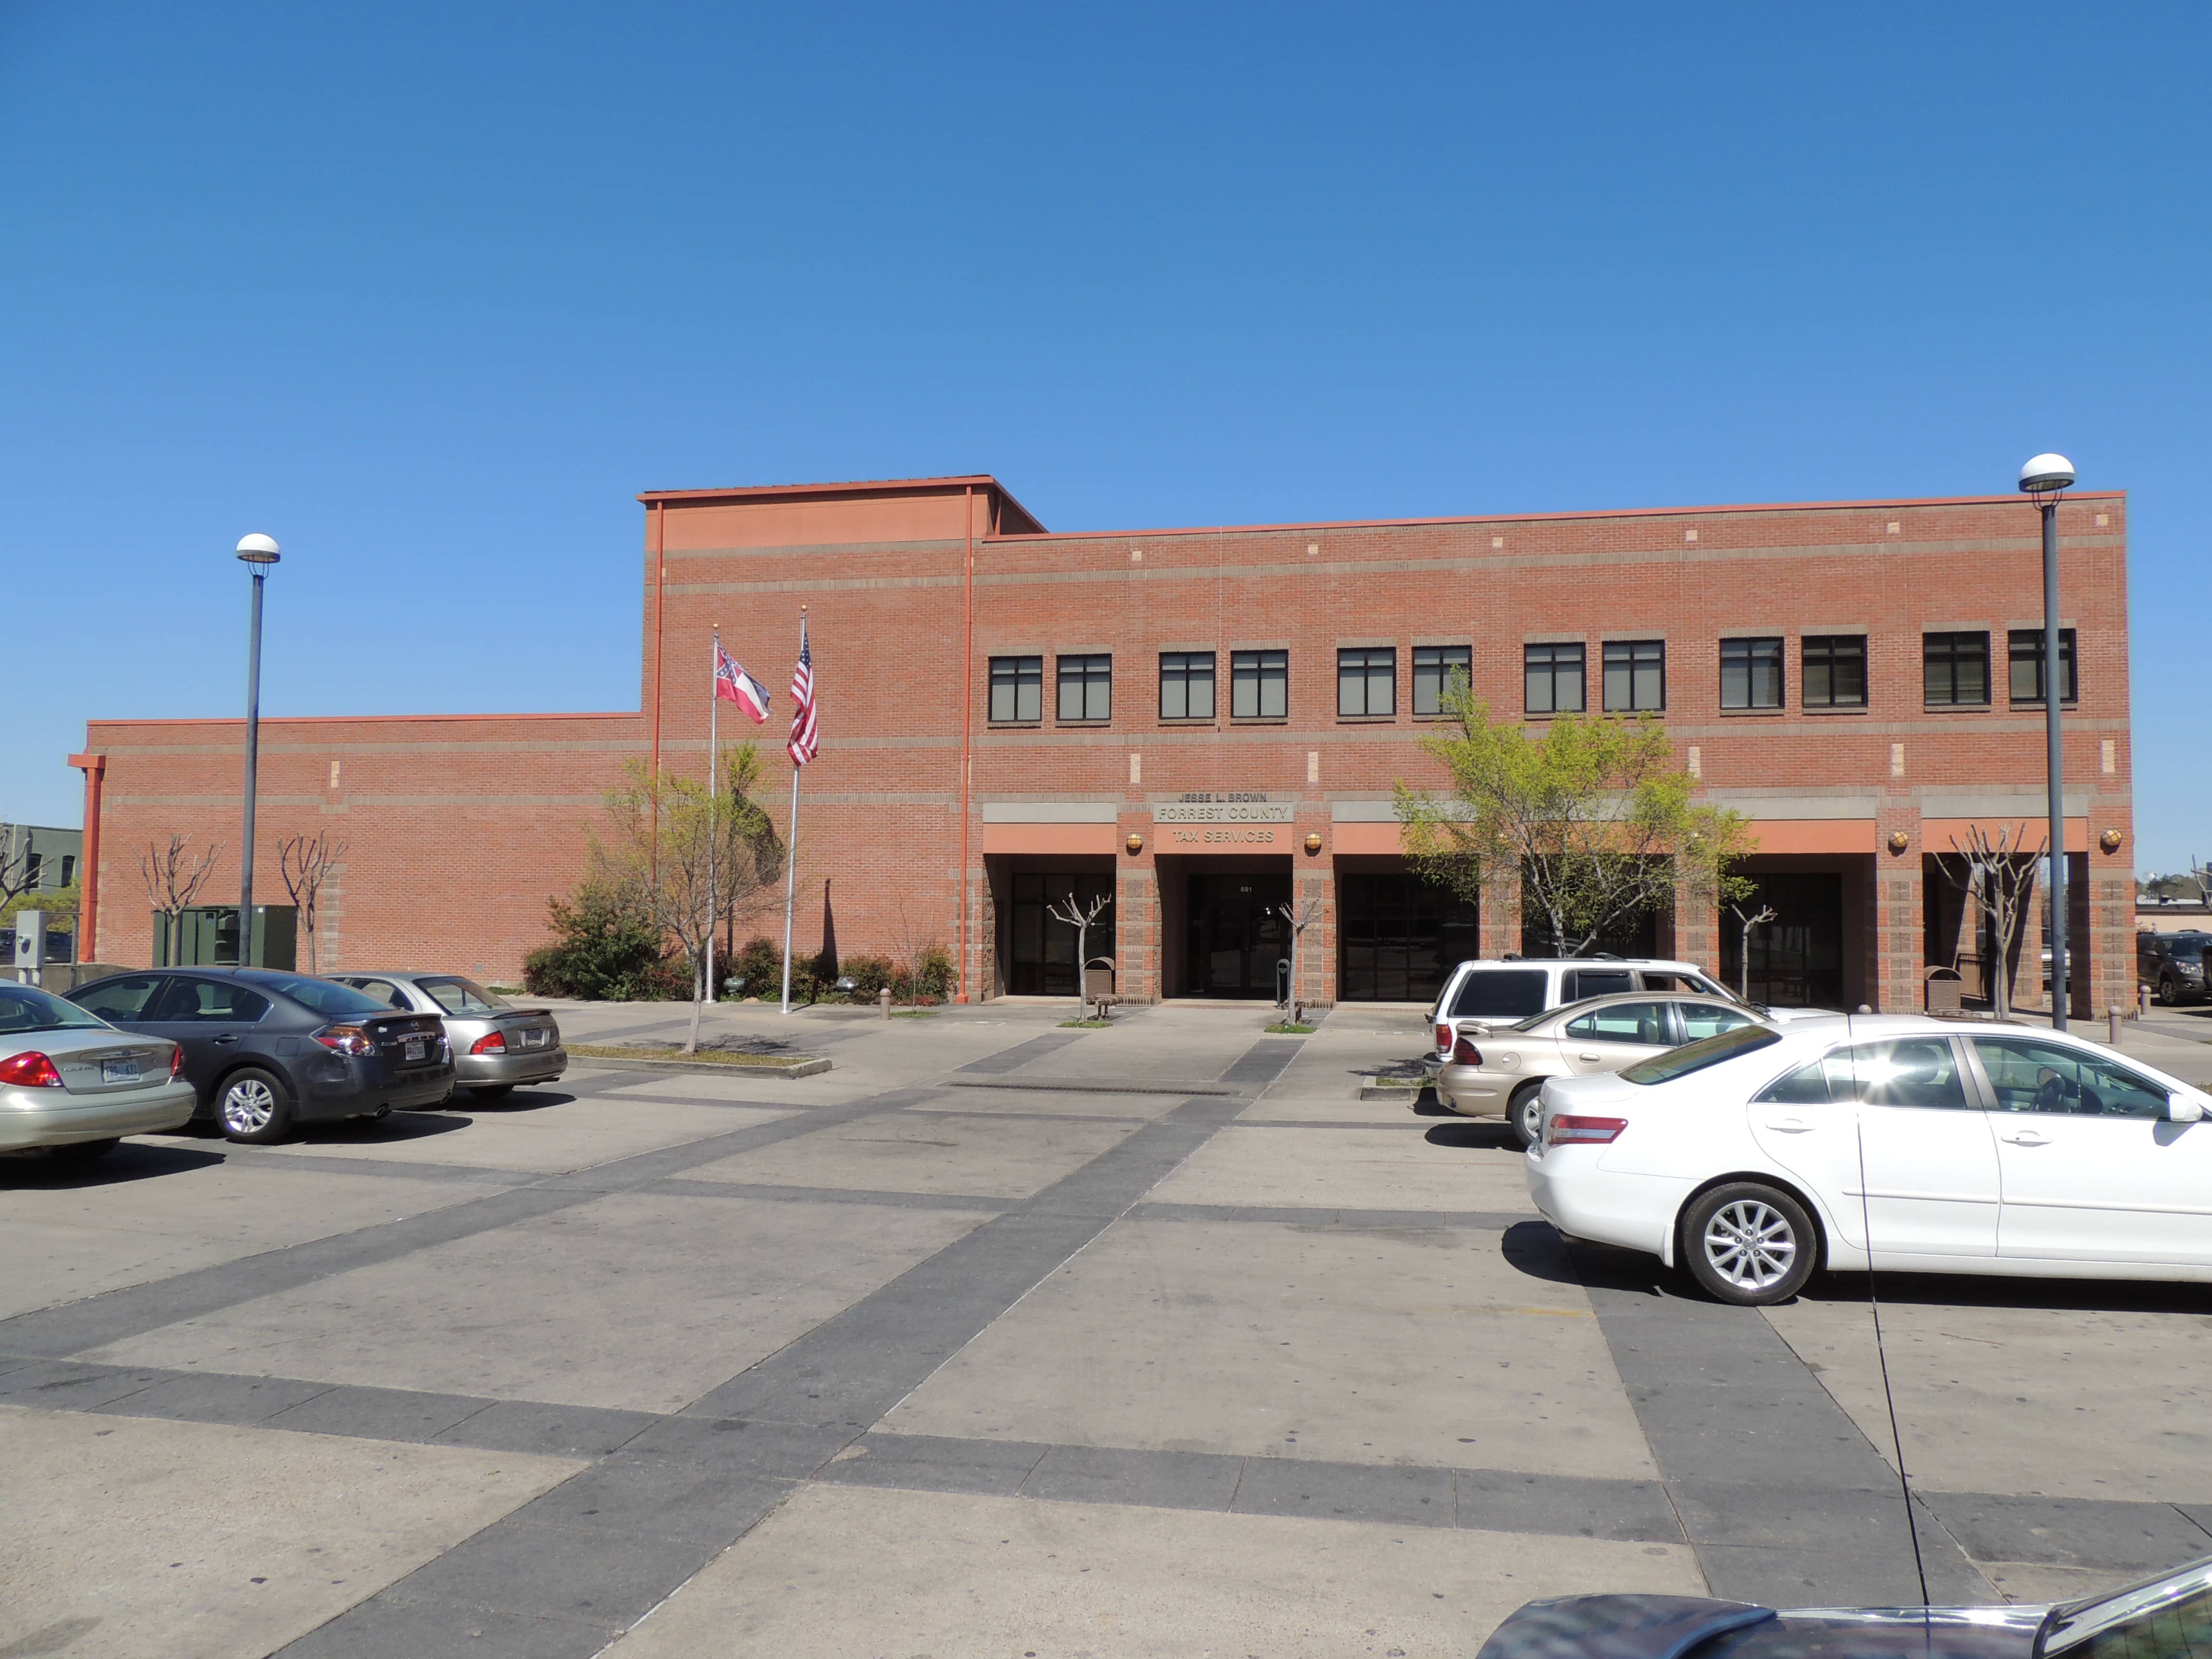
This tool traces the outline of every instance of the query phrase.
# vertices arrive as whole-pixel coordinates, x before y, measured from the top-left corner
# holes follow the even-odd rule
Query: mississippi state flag
[[[769,709],[769,694],[716,642],[715,696],[739,704],[757,725],[764,722]]]
[[[791,690],[796,704],[787,748],[795,767],[801,766],[814,758],[819,748],[810,648],[807,640],[805,623],[802,617],[801,647]]]

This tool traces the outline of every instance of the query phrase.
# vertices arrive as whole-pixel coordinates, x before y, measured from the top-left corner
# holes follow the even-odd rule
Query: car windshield
[[[106,1022],[85,1010],[33,987],[0,981],[0,1036],[46,1030],[104,1027]]]
[[[1694,1042],[1638,1062],[1616,1073],[1626,1081],[1647,1085],[1668,1082],[1780,1042],[1780,1034],[1766,1027],[1748,1025]]]
[[[2037,1650],[2042,1656],[2071,1654],[2097,1659],[2203,1659],[2212,1653],[2212,1562],[2198,1562],[2185,1571],[2136,1583],[2105,1597],[2057,1605],[2047,1618]]]
[[[450,1013],[459,1015],[495,1012],[509,1009],[513,1005],[481,985],[461,977],[416,981],[416,984]]]
[[[358,990],[323,979],[292,975],[263,975],[256,976],[253,982],[303,1004],[318,1012],[335,1017],[354,1017],[391,1012],[391,1007]]]
[[[1450,1012],[1455,1016],[1515,1019],[1544,1012],[1548,975],[1544,969],[1477,970],[1468,975],[1454,1000]]]

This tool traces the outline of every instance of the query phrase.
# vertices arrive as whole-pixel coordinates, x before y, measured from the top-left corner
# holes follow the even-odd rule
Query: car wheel
[[[2171,1007],[2178,1006],[2180,1000],[2176,982],[2169,976],[2162,976],[2159,983],[2157,993],[2158,1000],[2161,1006]]]
[[[1683,1222],[1683,1254],[1692,1275],[1700,1287],[1717,1300],[1741,1306],[1768,1305],[1789,1299],[1802,1289],[1817,1264],[1818,1238],[1812,1218],[1798,1201],[1775,1188],[1755,1182],[1733,1182],[1705,1193],[1692,1204]]]
[[[1535,1146],[1541,1129],[1541,1085],[1540,1081],[1525,1085],[1512,1096],[1508,1108],[1507,1119],[1512,1135],[1522,1150],[1526,1151]]]
[[[112,1138],[72,1143],[51,1148],[50,1154],[56,1160],[70,1164],[90,1163],[104,1157],[113,1151],[120,1143],[119,1139]]]
[[[493,1085],[471,1085],[469,1091],[476,1099],[483,1101],[494,1101],[502,1098],[512,1092],[514,1085],[510,1084]]]
[[[232,1141],[250,1144],[267,1144],[281,1140],[292,1131],[292,1107],[283,1084],[270,1073],[250,1066],[234,1073],[222,1080],[215,1113],[222,1133]]]

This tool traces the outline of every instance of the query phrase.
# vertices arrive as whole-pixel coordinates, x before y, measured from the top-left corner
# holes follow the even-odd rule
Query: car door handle
[[[235,1035],[226,1034],[215,1036],[210,1040],[215,1044],[228,1044],[234,1043],[240,1040]]]
[[[2024,1146],[2040,1146],[2051,1144],[2049,1139],[2030,1130],[2002,1135],[2001,1139],[2011,1144]]]
[[[1765,1127],[1775,1131],[1786,1133],[1796,1133],[1808,1132],[1815,1127],[1798,1117],[1767,1120]]]
[[[1593,1062],[1599,1062],[1601,1059],[1601,1055],[1595,1052],[1583,1052],[1578,1054],[1578,1059],[1583,1061]]]

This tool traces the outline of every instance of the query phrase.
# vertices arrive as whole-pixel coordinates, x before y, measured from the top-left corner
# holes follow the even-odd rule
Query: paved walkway
[[[1517,1160],[1496,1128],[1356,1098],[1358,1072],[1420,1048],[1419,1013],[1340,1009],[1309,1040],[1265,1036],[1263,1010],[1174,1006],[1139,1010],[1105,1032],[1059,1030],[1060,1009],[996,1006],[916,1021],[717,1010],[731,1031],[796,1030],[836,1069],[799,1081],[596,1067],[491,1108],[409,1115],[266,1149],[149,1137],[83,1176],[18,1164],[0,1177],[0,1449],[15,1477],[0,1521],[0,1654],[623,1656],[1466,1654],[1520,1601],[1591,1588],[1711,1592],[1784,1604],[1917,1599],[1861,1281],[1840,1279],[1769,1316],[1687,1299],[1642,1257],[1565,1248],[1530,1211]],[[1889,1355],[1933,1592],[1966,1601],[2060,1595],[2212,1549],[2212,1297],[2201,1288],[1885,1279]],[[667,1009],[563,1014],[580,1036],[658,1026]]]

